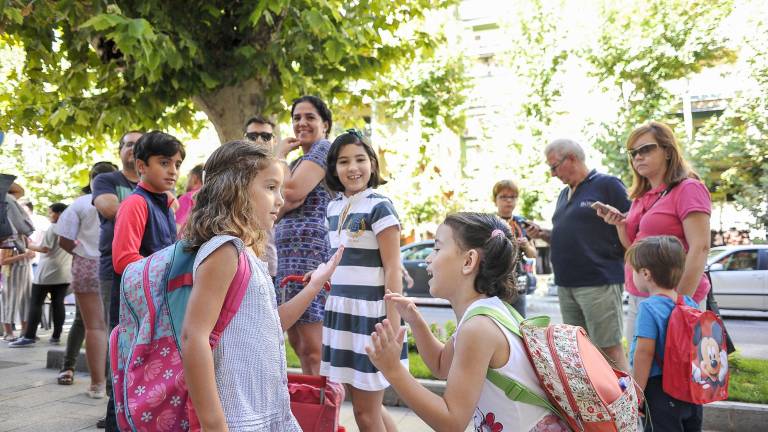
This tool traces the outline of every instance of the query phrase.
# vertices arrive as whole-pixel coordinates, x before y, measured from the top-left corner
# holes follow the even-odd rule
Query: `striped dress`
[[[358,389],[369,391],[378,391],[390,385],[370,361],[365,351],[365,346],[370,344],[370,334],[375,330],[374,325],[386,319],[386,307],[383,299],[385,288],[385,276],[376,235],[390,226],[400,226],[397,214],[391,201],[370,188],[351,197],[341,196],[328,203],[327,218],[332,255],[342,243],[346,247],[341,261],[331,278],[332,289],[325,305],[322,338],[322,357],[320,374],[326,376],[332,381],[349,384]],[[404,341],[401,362],[408,368],[407,345]]]
[[[31,289],[32,283],[32,273],[31,260],[25,259],[14,263],[2,266],[2,277],[3,281],[2,288],[0,314],[0,322],[7,324],[20,323],[27,320],[27,316],[30,304]],[[9,257],[20,254],[14,249],[12,253],[7,249],[2,251],[4,256]]]

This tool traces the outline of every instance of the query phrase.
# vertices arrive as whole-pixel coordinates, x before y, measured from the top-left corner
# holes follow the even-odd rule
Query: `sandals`
[[[58,376],[57,381],[59,385],[72,385],[74,381],[74,370],[72,369],[65,369],[60,372]]]

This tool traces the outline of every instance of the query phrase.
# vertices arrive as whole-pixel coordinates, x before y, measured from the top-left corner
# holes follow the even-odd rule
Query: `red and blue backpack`
[[[665,393],[677,399],[696,404],[703,404],[728,399],[729,372],[725,328],[721,319],[712,311],[701,311],[685,304],[682,295],[678,295],[676,303],[668,321],[663,364],[662,365],[662,386]]]
[[[175,431],[200,430],[185,381],[181,354],[181,332],[193,280],[193,269],[196,253],[187,250],[185,241],[180,241],[126,267],[121,282],[120,322],[110,335],[109,351],[113,380],[113,389],[118,426],[121,431]],[[216,346],[221,335],[240,307],[252,273],[245,251],[240,251],[237,271],[225,298],[219,318],[209,338],[212,349]]]

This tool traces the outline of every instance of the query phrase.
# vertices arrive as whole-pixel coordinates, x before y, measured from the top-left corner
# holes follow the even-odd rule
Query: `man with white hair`
[[[583,148],[576,142],[569,139],[558,139],[548,144],[544,151],[551,174],[567,185],[560,193],[552,220],[553,230],[546,230],[534,225],[527,231],[530,236],[548,241],[551,246],[551,258],[563,321],[567,324],[583,326],[592,340],[619,369],[629,370],[622,343],[623,325],[622,298],[624,280],[623,263],[624,250],[613,226],[604,223],[592,207],[592,203],[599,202],[610,205],[622,212],[628,211],[630,204],[624,184],[616,177],[600,173],[587,167]]]

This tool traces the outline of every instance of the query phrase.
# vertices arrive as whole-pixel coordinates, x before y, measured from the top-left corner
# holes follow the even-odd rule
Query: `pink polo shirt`
[[[696,212],[711,214],[711,197],[705,185],[700,181],[693,179],[686,179],[679,184],[663,197],[659,198],[667,186],[663,184],[647,192],[642,196],[633,201],[627,216],[626,229],[630,243],[650,236],[663,235],[672,235],[679,239],[687,252],[689,248],[683,229],[683,220],[690,214]],[[627,263],[625,267],[625,282],[626,290],[634,296],[647,297],[647,293],[640,292],[635,286],[632,277],[632,267]],[[698,286],[692,298],[698,303],[705,298],[710,288],[707,278],[703,273]]]
[[[179,206],[175,213],[175,220],[177,225],[184,225],[186,222],[193,207],[195,202],[194,199],[195,194],[200,190],[200,188],[196,188],[184,194],[178,198]],[[180,229],[179,235],[181,235],[181,231]]]

